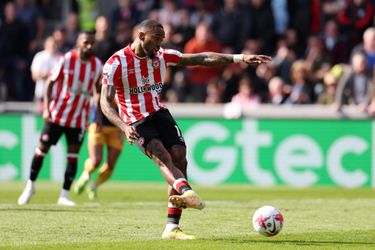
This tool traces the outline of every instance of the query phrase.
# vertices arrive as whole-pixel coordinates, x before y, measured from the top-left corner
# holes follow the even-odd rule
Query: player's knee
[[[173,161],[180,169],[182,168],[186,168],[187,164],[186,154],[186,150],[185,147],[179,146],[175,146],[173,147],[172,147],[170,151],[171,151],[171,156],[172,154]]]
[[[187,160],[185,156],[186,155],[181,154],[177,154],[179,155],[173,157],[173,161],[180,169],[185,168],[186,168],[187,164]]]

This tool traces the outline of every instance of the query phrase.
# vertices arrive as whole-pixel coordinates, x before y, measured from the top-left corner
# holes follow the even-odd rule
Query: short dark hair
[[[142,30],[152,30],[158,28],[164,29],[163,28],[163,26],[158,22],[154,20],[150,19],[147,19],[143,21],[138,25],[138,29],[141,31]]]

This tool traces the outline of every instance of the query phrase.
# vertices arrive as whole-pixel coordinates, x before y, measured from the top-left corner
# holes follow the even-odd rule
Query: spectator
[[[59,26],[57,27],[56,27],[52,33],[52,35],[57,44],[57,48],[59,52],[59,53],[63,54],[70,50],[72,47],[72,46],[68,44],[66,30],[64,27]]]
[[[324,51],[327,56],[328,56],[329,62],[333,65],[346,62],[348,58],[348,46],[346,42],[342,36],[340,36],[338,26],[336,21],[332,19],[326,22],[322,36],[324,47]]]
[[[27,61],[28,57],[28,45],[30,41],[27,28],[16,16],[16,6],[14,2],[9,2],[5,5],[4,12],[4,22],[0,27],[0,73],[3,79],[0,82],[4,82],[4,90],[8,95],[8,99],[11,100],[26,101],[29,96],[28,87],[23,84],[26,84],[28,63]]]
[[[176,26],[178,25],[180,21],[179,18],[178,9],[176,1],[172,0],[162,0],[162,7],[159,11],[159,20],[163,25],[168,24],[172,24],[170,25]]]
[[[297,38],[299,46],[305,47],[306,43],[306,38],[310,35],[311,31],[310,29],[311,25],[312,16],[311,9],[311,1],[301,0],[289,0],[288,3],[288,8],[290,16],[289,28],[296,31]],[[300,51],[296,50],[298,54],[298,52]]]
[[[286,31],[289,21],[288,5],[287,0],[271,0],[272,13],[273,13],[275,25],[275,30],[278,35],[282,34]]]
[[[260,96],[255,93],[253,88],[252,81],[250,77],[245,75],[240,79],[238,93],[232,97],[232,98],[231,102],[239,104],[243,107],[254,107],[258,106],[261,102],[261,100]]]
[[[353,55],[351,66],[351,71],[348,77],[346,77],[339,83],[337,91],[335,107],[335,111],[341,111],[343,104],[351,104],[356,105],[358,109],[362,112],[366,111],[371,100],[373,94],[373,90],[372,73],[368,66],[366,58],[364,54],[360,53],[357,53]]]
[[[262,53],[269,54],[273,52],[275,46],[274,42],[276,37],[275,25],[272,10],[269,2],[265,0],[250,0],[248,5],[245,11],[246,21],[244,21],[244,25],[241,33],[243,37],[242,39],[243,43],[250,39],[259,39],[262,44]]]
[[[269,96],[268,103],[274,104],[277,105],[284,104],[287,98],[288,97],[286,93],[285,88],[289,89],[288,86],[285,85],[283,79],[280,77],[274,76],[269,82],[268,86],[269,92]]]
[[[131,23],[127,21],[120,21],[117,25],[115,31],[115,35],[114,35],[116,50],[117,50],[121,49],[124,45],[130,43],[132,40],[132,33],[133,35],[132,27]]]
[[[190,73],[188,76],[188,89],[189,87],[188,99],[189,101],[198,102],[204,102],[207,94],[207,84],[211,79],[219,77],[222,67],[212,67],[208,68],[203,66],[188,67]],[[222,48],[219,42],[213,37],[207,24],[201,23],[196,28],[195,36],[187,42],[184,49],[184,53],[197,53],[207,51],[217,52],[221,52]]]
[[[35,5],[35,3],[31,3],[31,1],[25,0],[16,0],[16,7],[17,17],[27,28],[28,36],[31,41],[29,45],[32,52],[36,51],[38,48],[42,47],[43,36],[45,31],[46,25],[45,20],[41,12]]]
[[[276,75],[276,69],[277,71],[276,65],[272,63],[268,63],[268,64],[259,65],[256,69],[256,76],[254,79],[252,84],[253,90],[256,93],[261,97],[262,102],[266,102],[268,98],[268,84],[271,79]]]
[[[76,0],[76,1],[78,5],[78,13],[80,26],[81,30],[93,31],[95,27],[95,21],[98,15],[97,1],[95,0]]]
[[[139,22],[138,18],[140,14],[135,7],[132,0],[118,0],[118,4],[117,5],[113,10],[111,14],[110,21],[111,19],[111,27],[116,27],[119,22],[123,22],[124,21],[131,24],[132,25],[134,25]]]
[[[80,22],[79,24],[79,18],[77,14],[73,12],[72,12],[70,13],[69,13],[66,19],[65,24],[66,35],[67,39],[67,43],[70,48],[74,47],[79,31]]]
[[[223,89],[219,80],[219,78],[214,78],[209,81],[207,85],[207,95],[205,101],[205,103],[215,104],[222,103],[222,97]]]
[[[301,58],[304,56],[306,43],[305,38],[302,41],[298,35],[297,30],[296,30],[292,28],[288,28],[285,32],[284,36],[286,45],[287,46],[289,50],[293,50],[295,53],[296,58]]]
[[[99,16],[96,21],[95,30],[96,30],[95,35],[96,44],[95,49],[95,55],[103,62],[105,62],[116,50],[116,46],[115,42],[112,38],[110,33],[109,22],[107,17],[103,16]]]
[[[312,103],[313,97],[313,87],[312,83],[308,80],[307,69],[305,61],[301,60],[298,60],[293,63],[291,70],[291,74],[292,86],[290,94],[287,100],[286,99],[286,103],[291,104],[308,104]]]
[[[173,81],[172,79],[173,85],[171,82],[170,84],[164,87],[168,87],[165,94],[166,98],[165,97],[166,101],[171,102],[185,102],[186,100],[186,89],[187,87],[186,78],[183,71],[181,70],[177,70],[173,76]]]
[[[194,29],[191,27],[190,22],[190,15],[188,11],[184,9],[183,9],[178,12],[180,21],[179,23],[180,24],[175,27],[175,31],[172,38],[173,43],[177,46],[178,49],[183,49],[184,46],[187,42],[189,40],[194,36]]]
[[[359,44],[353,49],[352,54],[353,55],[359,53],[363,53],[366,57],[369,69],[374,69],[375,67],[375,27],[370,27],[364,32],[363,37],[363,43]]]
[[[290,71],[292,63],[296,60],[296,54],[294,50],[289,47],[287,43],[286,38],[282,37],[278,40],[276,53],[273,59],[273,63],[276,65],[277,69],[277,75],[278,75],[282,78],[284,82],[289,83],[291,82],[290,75]]]
[[[325,88],[323,92],[318,96],[318,104],[327,105],[329,105],[334,104],[335,100],[336,92],[339,79],[333,72],[329,71],[324,76],[324,80]]]
[[[310,96],[313,99],[309,100],[314,103],[316,101],[315,97],[321,92],[323,88],[323,83],[322,85],[324,74],[330,69],[330,65],[328,57],[324,53],[322,41],[319,36],[313,35],[308,38],[308,46],[306,50],[305,63],[306,68],[306,72],[310,81],[314,84],[314,94]]]
[[[35,82],[34,100],[36,104],[38,113],[41,115],[43,112],[43,105],[44,89],[46,81],[52,69],[60,55],[60,54],[57,50],[57,46],[56,42],[52,36],[46,38],[44,45],[44,49],[36,54],[32,62],[31,67],[32,78]]]
[[[200,23],[204,23],[210,26],[212,22],[213,18],[213,16],[211,12],[209,12],[208,7],[208,2],[210,1],[202,0],[197,0],[195,4],[195,10],[192,12],[191,17],[191,26],[194,27],[198,26]]]
[[[238,6],[238,0],[224,0],[224,7],[215,14],[211,25],[211,29],[213,33],[218,40],[223,46],[228,47],[234,48],[237,52],[242,49],[242,45],[240,40],[241,32],[239,32],[242,28],[244,21],[240,10]]]

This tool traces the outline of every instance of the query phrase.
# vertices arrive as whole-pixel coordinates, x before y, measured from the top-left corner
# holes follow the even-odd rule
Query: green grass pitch
[[[71,195],[79,206],[72,208],[55,206],[61,185],[56,183],[44,182],[37,182],[37,192],[29,205],[21,207],[15,204],[24,186],[24,182],[0,182],[0,249],[169,249],[328,249],[375,249],[375,189],[365,189],[315,188],[298,189],[282,187],[264,188],[242,185],[224,185],[213,187],[196,186],[196,189],[207,202],[204,211],[184,210],[181,225],[184,231],[195,234],[199,239],[194,241],[166,241],[160,239],[166,219],[166,185],[158,183],[106,183],[100,191],[98,201],[90,202],[85,195],[79,196]],[[256,209],[264,205],[271,205],[281,209],[285,219],[284,228],[280,234],[271,238],[262,237],[252,230],[251,218]]]

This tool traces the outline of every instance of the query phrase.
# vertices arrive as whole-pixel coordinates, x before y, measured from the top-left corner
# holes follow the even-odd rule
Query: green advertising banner
[[[375,175],[372,157],[374,149],[372,140],[373,122],[369,120],[289,120],[246,119],[236,120],[214,119],[198,119],[182,118],[177,120],[182,131],[188,147],[189,175],[190,180],[196,183],[210,185],[225,183],[246,183],[265,186],[278,185],[284,185],[300,187],[318,185],[342,186],[350,188],[375,186]],[[34,153],[43,124],[42,118],[32,115],[1,115],[0,120],[0,180],[11,180],[28,179],[30,163]],[[116,180],[139,181],[163,181],[157,167],[134,146],[126,145],[124,150],[118,162],[112,179]],[[64,174],[66,158],[66,146],[65,141],[63,137],[59,144],[52,148],[44,162],[43,168],[40,174],[40,179],[61,181]],[[87,156],[86,141],[80,152],[79,169],[83,168],[83,163]]]

